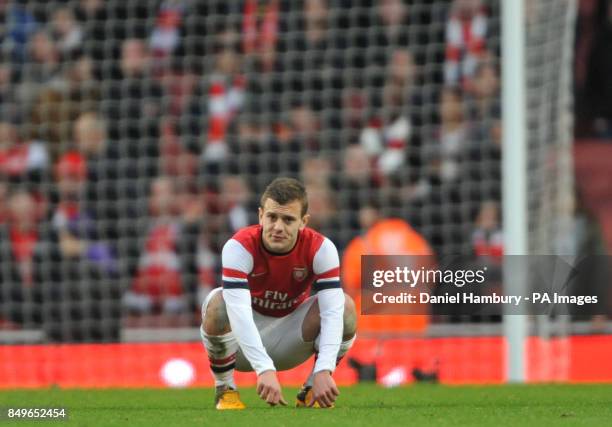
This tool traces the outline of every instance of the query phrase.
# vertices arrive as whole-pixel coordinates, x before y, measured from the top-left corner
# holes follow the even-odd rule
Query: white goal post
[[[571,214],[570,206],[573,195],[573,171],[571,159],[572,131],[572,67],[575,11],[575,0],[540,0],[526,2],[522,0],[502,0],[502,76],[503,140],[502,170],[504,246],[506,255],[568,255],[556,240],[561,228]],[[505,315],[504,320],[504,334],[507,342],[506,373],[508,382],[522,382],[526,381],[527,341],[530,317],[524,315]],[[514,294],[522,294],[527,290],[528,271],[504,268],[504,281],[507,291]],[[538,319],[538,325],[546,320]]]

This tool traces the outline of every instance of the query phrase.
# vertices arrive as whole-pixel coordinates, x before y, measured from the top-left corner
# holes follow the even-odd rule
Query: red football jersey
[[[310,294],[313,286],[315,291],[340,287],[339,274],[339,259],[337,250],[331,241],[319,233],[309,228],[300,230],[296,244],[290,252],[278,255],[266,250],[262,241],[262,228],[259,224],[240,229],[224,246],[222,255],[223,273],[223,288],[242,288],[250,290],[253,309],[262,314],[275,317],[282,317],[294,311]]]

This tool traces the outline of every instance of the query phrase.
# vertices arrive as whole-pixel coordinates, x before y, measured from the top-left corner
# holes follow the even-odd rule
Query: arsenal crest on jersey
[[[295,267],[293,270],[293,277],[296,281],[300,282],[304,280],[307,276],[308,275],[308,271],[306,267]]]

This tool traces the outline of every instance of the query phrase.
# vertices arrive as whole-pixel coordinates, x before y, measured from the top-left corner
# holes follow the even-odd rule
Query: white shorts
[[[315,351],[314,342],[305,342],[302,337],[302,324],[309,309],[316,300],[316,296],[310,296],[294,311],[283,317],[272,317],[263,315],[253,310],[253,318],[262,340],[263,345],[278,371],[291,369],[305,362]],[[239,348],[236,359],[236,370],[245,372],[253,370],[250,364]],[[213,296],[222,291],[221,287],[212,290],[207,297],[202,306],[202,314],[204,318],[208,303]]]

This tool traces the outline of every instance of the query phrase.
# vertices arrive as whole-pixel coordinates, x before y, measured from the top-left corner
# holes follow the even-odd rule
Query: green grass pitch
[[[335,409],[328,410],[298,409],[291,407],[269,407],[257,397],[253,388],[241,388],[241,396],[249,408],[244,411],[214,411],[213,406],[213,389],[66,390],[54,389],[48,390],[0,392],[0,407],[67,407],[70,419],[65,423],[54,421],[54,425],[105,426],[214,426],[222,427],[245,426],[365,426],[370,427],[389,426],[462,426],[466,425],[485,426],[517,426],[564,425],[597,426],[612,425],[612,385],[570,385],[454,386],[420,385],[386,389],[371,384],[343,388]],[[8,421],[4,418],[0,422],[0,427],[12,425],[20,426],[31,425],[42,426],[46,422]],[[293,403],[296,389],[284,388],[284,396]]]

